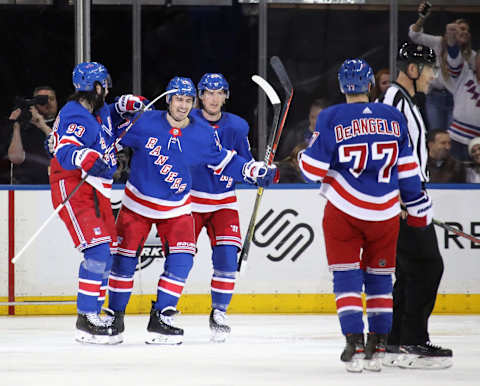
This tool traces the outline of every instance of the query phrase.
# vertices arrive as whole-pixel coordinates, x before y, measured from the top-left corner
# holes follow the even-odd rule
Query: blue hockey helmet
[[[193,82],[190,78],[176,76],[172,79],[170,81],[167,86],[166,91],[175,90],[179,90],[175,92],[166,96],[167,103],[170,103],[171,97],[173,95],[185,95],[193,97],[194,105],[196,98],[196,90],[195,86]]]
[[[80,63],[74,68],[72,76],[72,80],[76,91],[91,91],[95,89],[95,82],[99,82],[102,87],[106,88],[111,86],[111,78],[105,66],[99,63],[95,62],[84,62]]]
[[[229,85],[227,81],[223,75],[219,73],[205,73],[202,77],[198,84],[199,95],[202,95],[205,89],[212,90],[224,90],[228,100],[229,94]]]
[[[367,62],[362,59],[346,59],[340,67],[338,74],[340,89],[343,94],[359,94],[368,93],[370,83],[373,87],[375,84],[374,72]]]

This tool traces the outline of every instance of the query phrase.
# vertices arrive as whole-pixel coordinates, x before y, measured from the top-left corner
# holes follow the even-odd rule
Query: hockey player
[[[83,253],[84,259],[80,265],[77,303],[78,315],[76,325],[76,339],[80,342],[103,344],[115,343],[114,336],[118,334],[117,330],[99,316],[101,306],[105,297],[106,286],[112,261],[111,250],[116,249],[117,240],[114,220],[110,203],[112,177],[115,170],[115,157],[111,154],[104,158],[105,151],[115,138],[115,125],[112,121],[111,108],[105,104],[105,98],[108,92],[109,82],[109,74],[104,66],[95,62],[85,62],[76,66],[73,72],[73,83],[76,91],[70,98],[68,103],[61,109],[54,124],[52,137],[53,141],[54,157],[51,162],[50,180],[52,200],[54,207],[60,205],[79,183],[84,175],[88,175],[85,182],[71,198],[59,213],[67,228],[77,249]]]
[[[237,263],[237,254],[241,247],[241,237],[234,178],[225,174],[219,175],[212,174],[208,167],[200,165],[191,171],[193,177],[191,194],[192,198],[192,208],[195,224],[195,237],[197,241],[201,231],[205,226],[212,248],[212,258],[213,272],[211,282],[212,309],[210,314],[209,321],[213,341],[220,342],[225,340],[231,329],[227,324],[226,313],[234,291]],[[224,147],[231,150],[235,150],[240,156],[248,160],[253,159],[248,140],[249,125],[245,120],[236,115],[221,110],[229,96],[229,84],[222,74],[214,73],[205,73],[198,84],[198,91],[201,108],[192,110],[192,117],[208,124],[205,136],[215,132]]]
[[[348,371],[360,372],[364,368],[377,371],[381,369],[381,357],[384,353],[387,335],[390,330],[392,318],[392,275],[395,265],[395,250],[398,232],[400,207],[399,192],[408,210],[408,221],[412,226],[425,227],[431,222],[432,212],[430,199],[422,189],[417,166],[411,152],[405,120],[397,109],[369,102],[369,92],[374,83],[373,71],[363,59],[345,60],[338,73],[341,92],[345,94],[347,103],[336,105],[326,109],[319,114],[314,132],[308,148],[299,155],[300,168],[308,180],[322,182],[320,192],[327,200],[323,221],[323,229],[329,269],[333,272],[333,287],[342,332],[346,337],[346,345],[340,359],[345,362]],[[363,308],[361,294],[363,290],[366,295],[366,306],[369,333],[364,347]]]
[[[148,326],[149,338],[145,343],[160,344],[180,344],[183,339],[183,329],[174,326],[173,317],[177,312],[176,307],[192,265],[196,248],[193,217],[191,213],[192,198],[190,191],[192,184],[191,168],[200,165],[207,167],[215,175],[230,175],[236,180],[247,180],[263,186],[271,183],[276,169],[266,167],[264,163],[245,159],[237,155],[235,151],[223,148],[215,131],[194,116],[188,116],[196,100],[196,88],[189,78],[175,77],[169,82],[167,90],[178,90],[167,96],[168,111],[147,111],[136,123],[136,127],[123,138],[122,144],[133,149],[130,177],[127,182],[120,212],[117,221],[117,229],[120,241],[118,252],[115,256],[109,283],[109,308],[114,311],[114,324],[121,333],[124,329],[124,313],[131,294],[137,260],[136,253],[140,251],[153,223],[162,241],[165,258],[164,271],[158,282],[157,299],[152,305]]]
[[[393,316],[392,329],[388,339],[386,364],[408,368],[443,368],[451,366],[452,350],[431,344],[428,329],[428,321],[433,309],[444,266],[433,224],[429,224],[426,229],[411,228],[402,211],[397,249],[397,255],[393,296]],[[413,148],[413,156],[420,169],[420,177],[423,186],[428,181],[426,135],[425,125],[419,109],[415,102],[415,92],[426,92],[434,75],[432,67],[435,63],[435,53],[431,48],[421,45],[404,43],[399,50],[397,64],[399,75],[379,101],[395,107],[402,112],[407,122],[408,132]]]

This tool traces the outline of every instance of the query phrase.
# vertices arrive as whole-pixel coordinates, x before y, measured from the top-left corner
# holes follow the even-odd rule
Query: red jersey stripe
[[[232,196],[221,199],[202,198],[198,197],[192,195],[191,199],[192,203],[210,205],[218,205],[232,203],[237,202],[236,196]]]
[[[301,161],[302,163],[302,169],[309,173],[310,173],[323,178],[327,174],[327,170],[316,167],[307,163],[302,159]]]
[[[395,196],[389,200],[383,203],[374,203],[361,200],[355,197],[346,191],[343,186],[341,186],[339,182],[330,176],[326,176],[323,182],[328,184],[332,186],[339,195],[347,201],[358,207],[371,210],[377,210],[377,211],[389,209],[397,203],[399,199],[398,196]]]
[[[401,166],[399,163],[398,167],[398,171],[401,172],[409,170],[412,170],[416,168],[417,167],[417,163],[413,162],[409,163],[403,164]]]
[[[138,203],[139,204],[154,210],[161,211],[167,211],[178,208],[182,207],[191,203],[191,197],[188,198],[184,203],[180,205],[174,206],[159,205],[142,199],[138,197],[126,187],[125,190],[125,194],[134,201]]]

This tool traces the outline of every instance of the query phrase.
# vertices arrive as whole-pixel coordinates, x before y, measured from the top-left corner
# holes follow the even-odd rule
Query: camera
[[[49,99],[48,95],[38,95],[31,98],[16,97],[15,104],[16,108],[21,108],[21,113],[19,117],[18,116],[18,121],[22,124],[28,123],[32,119],[32,115],[30,111],[30,107],[36,105],[44,105],[48,104]]]

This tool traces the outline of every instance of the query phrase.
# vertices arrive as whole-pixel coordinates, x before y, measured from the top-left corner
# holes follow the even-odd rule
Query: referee
[[[452,350],[431,344],[428,330],[428,320],[432,312],[444,267],[433,223],[425,228],[415,228],[408,226],[402,210],[397,248],[397,254],[395,275],[396,279],[393,291],[393,322],[388,341],[387,353],[392,353],[386,357],[385,365],[396,366],[407,368],[446,368],[452,365]],[[410,140],[414,156],[419,166],[422,183],[428,182],[427,162],[428,154],[426,143],[426,128],[415,97],[417,92],[426,92],[434,76],[435,54],[430,47],[408,43],[404,43],[400,48],[397,63],[399,74],[397,78],[380,98],[379,102],[394,106],[403,113],[407,121]]]

